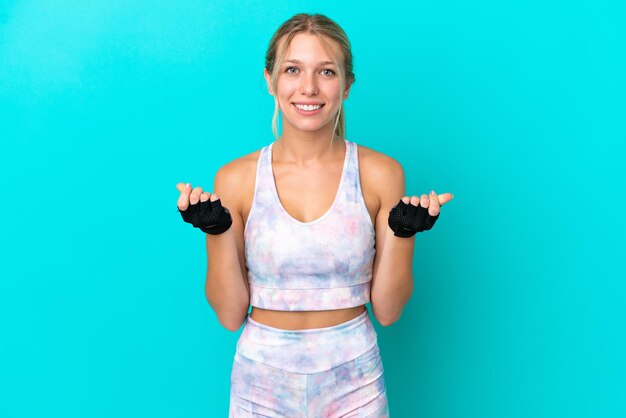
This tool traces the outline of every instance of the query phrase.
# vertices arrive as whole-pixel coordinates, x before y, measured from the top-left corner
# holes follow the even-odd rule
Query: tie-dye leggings
[[[361,315],[346,322],[330,327],[298,330],[284,330],[259,323],[248,316],[237,344],[231,376],[229,418],[250,417],[324,418],[329,417],[389,417],[383,366],[375,331],[367,309]]]

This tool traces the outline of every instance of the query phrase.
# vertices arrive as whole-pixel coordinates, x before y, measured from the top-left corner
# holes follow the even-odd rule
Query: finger
[[[212,202],[218,200],[219,200],[219,198],[216,194],[212,194],[210,199]]]
[[[455,196],[450,193],[443,193],[438,195],[438,200],[441,206],[450,201]]]
[[[419,203],[419,200],[417,205],[413,203],[413,198],[411,198],[411,203],[407,206],[406,211],[405,213],[407,217],[414,217],[417,211]]]
[[[419,205],[420,201],[418,196],[412,196],[411,195],[410,202],[413,206],[417,206]]]
[[[410,202],[410,198],[407,196],[403,196],[401,200],[406,204],[409,204]]]
[[[198,203],[200,196],[203,192],[203,191],[202,187],[195,187],[192,191],[190,195],[190,204],[192,204],[193,205]]]
[[[401,200],[399,200],[397,204],[391,209],[390,214],[391,212],[392,211],[396,211],[401,214],[405,214],[407,206],[408,206],[403,200],[402,198]]]
[[[184,211],[188,208],[189,204],[189,195],[191,191],[191,186],[188,182],[180,192],[181,192],[179,196],[177,206],[179,210]],[[183,183],[178,183],[181,184]],[[177,187],[178,189],[178,184]]]
[[[200,196],[200,201],[202,202],[206,202],[211,196],[211,194],[207,192],[203,192]]]
[[[427,194],[422,194],[420,198],[420,203],[423,208],[428,208],[429,206],[429,200],[430,200]]]
[[[440,212],[440,205],[437,194],[436,194],[434,190],[432,190],[430,196],[430,204],[428,210],[429,215],[433,216],[437,216]]]
[[[212,207],[216,210],[218,210],[223,207],[221,203],[221,200],[217,199],[219,200],[212,201]]]

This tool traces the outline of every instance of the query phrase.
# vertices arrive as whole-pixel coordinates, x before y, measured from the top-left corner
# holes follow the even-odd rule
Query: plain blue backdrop
[[[183,222],[176,210],[177,182],[190,182],[210,190],[218,167],[271,142],[273,103],[262,77],[265,49],[277,26],[297,12],[323,13],[340,23],[352,40],[356,82],[346,103],[348,139],[395,157],[405,168],[408,194],[453,192],[434,230],[416,236],[415,291],[400,320],[388,328],[377,325],[393,418],[626,417],[626,361],[623,221],[626,94],[624,7],[619,1],[428,1],[386,2],[288,1],[132,1],[6,0],[0,2],[0,184],[2,191],[0,297],[0,417],[223,417],[227,414],[230,370],[238,335],[221,327],[204,296],[206,257],[203,234]]]

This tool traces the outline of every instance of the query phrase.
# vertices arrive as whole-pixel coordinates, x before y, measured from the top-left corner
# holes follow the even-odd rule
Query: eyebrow
[[[301,64],[302,62],[302,61],[295,59],[289,59],[284,61],[285,63],[287,62],[291,62]],[[335,65],[333,62],[329,61],[323,61],[318,64],[320,65],[326,65],[328,64]]]

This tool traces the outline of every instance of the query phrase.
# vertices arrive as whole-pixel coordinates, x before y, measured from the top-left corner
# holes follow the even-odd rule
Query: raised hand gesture
[[[200,186],[192,189],[190,184],[178,183],[176,186],[180,193],[178,201],[177,207],[184,221],[190,224],[208,234],[215,235],[225,232],[232,224],[232,218],[228,209],[222,206],[218,196],[204,191]]]
[[[450,193],[445,193],[438,195],[432,190],[430,196],[422,193],[421,198],[417,196],[405,196],[390,210],[388,222],[389,226],[394,232],[395,236],[407,238],[412,236],[419,232],[431,229],[434,225],[440,214],[440,207],[452,199],[453,195]]]

